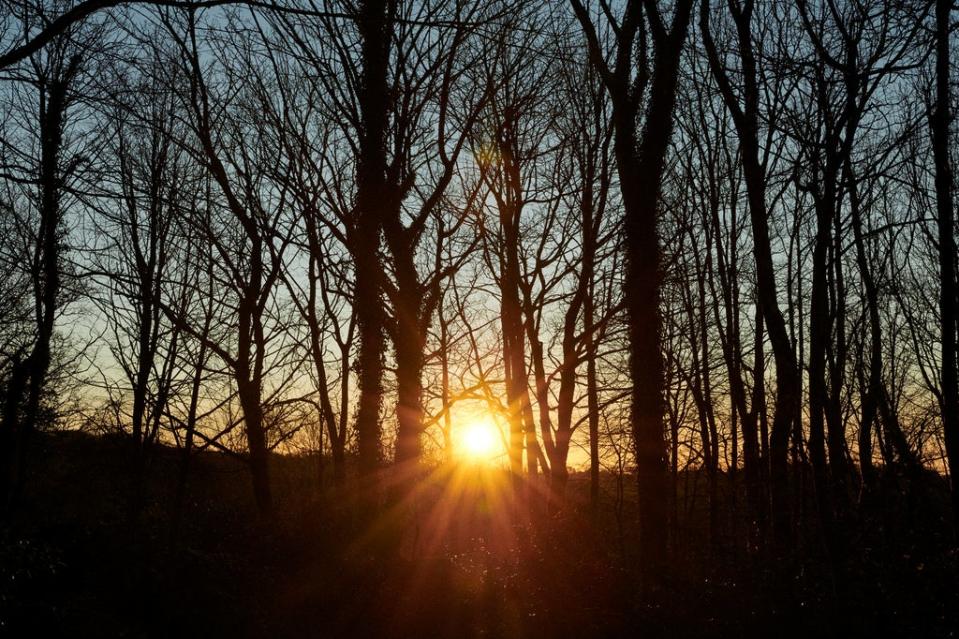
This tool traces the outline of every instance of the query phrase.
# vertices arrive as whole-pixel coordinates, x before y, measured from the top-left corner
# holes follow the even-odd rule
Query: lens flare
[[[460,447],[462,455],[475,460],[487,460],[494,456],[497,450],[498,434],[496,425],[490,419],[476,419],[464,425],[460,440]]]

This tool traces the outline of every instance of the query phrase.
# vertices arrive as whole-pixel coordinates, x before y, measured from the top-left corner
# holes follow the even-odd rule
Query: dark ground
[[[220,454],[205,454],[196,459],[184,516],[177,535],[172,523],[177,456],[162,448],[151,462],[141,514],[131,516],[134,490],[128,452],[119,441],[60,432],[36,438],[30,451],[29,474],[15,515],[0,528],[0,636],[27,637],[620,637],[793,637],[854,636],[951,637],[959,627],[959,558],[950,529],[943,483],[933,476],[911,482],[887,476],[880,517],[856,516],[845,530],[843,557],[829,562],[814,530],[801,535],[794,559],[772,561],[762,552],[746,553],[730,507],[722,509],[716,543],[705,538],[705,514],[692,507],[677,532],[682,551],[669,561],[670,571],[642,584],[636,567],[632,495],[627,495],[622,527],[617,526],[611,503],[595,520],[577,508],[586,489],[585,478],[573,477],[565,516],[511,517],[499,473],[470,467],[436,473],[418,498],[419,526],[407,525],[409,508],[384,508],[364,524],[352,499],[316,490],[315,461],[279,456],[273,464],[278,513],[273,524],[256,523],[244,466]],[[703,493],[695,474],[680,478],[682,512]]]

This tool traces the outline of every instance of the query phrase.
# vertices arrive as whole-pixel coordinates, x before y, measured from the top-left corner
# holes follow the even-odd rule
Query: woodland
[[[0,637],[955,637],[959,630],[959,267],[955,170],[959,5],[947,0],[0,0]]]

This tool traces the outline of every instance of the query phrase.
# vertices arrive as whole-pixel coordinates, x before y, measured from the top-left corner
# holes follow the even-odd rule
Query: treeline
[[[677,482],[686,469],[705,477],[711,535],[731,506],[748,543],[789,547],[799,520],[815,519],[829,538],[856,507],[876,508],[882,476],[948,472],[959,463],[959,415],[953,125],[955,10],[950,0],[585,2],[428,0],[236,2],[86,2],[3,2],[0,159],[0,391],[4,501],[12,504],[20,484],[23,441],[38,429],[60,426],[124,434],[142,468],[159,441],[182,449],[181,491],[195,451],[214,448],[247,461],[259,512],[271,514],[270,456],[273,451],[309,451],[340,487],[352,480],[346,461],[354,457],[361,480],[384,472],[413,483],[422,465],[454,455],[456,420],[481,409],[503,420],[509,469],[518,483],[547,486],[551,507],[562,508],[570,466],[589,468],[592,501],[599,503],[603,469],[618,477],[617,507],[622,507],[624,477],[637,476],[643,556],[652,564],[661,558],[678,515]]]

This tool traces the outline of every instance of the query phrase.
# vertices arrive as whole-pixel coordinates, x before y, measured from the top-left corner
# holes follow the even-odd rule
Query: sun
[[[499,435],[498,428],[491,418],[482,417],[470,420],[461,427],[459,447],[461,455],[475,461],[488,461],[497,455],[499,442]]]

